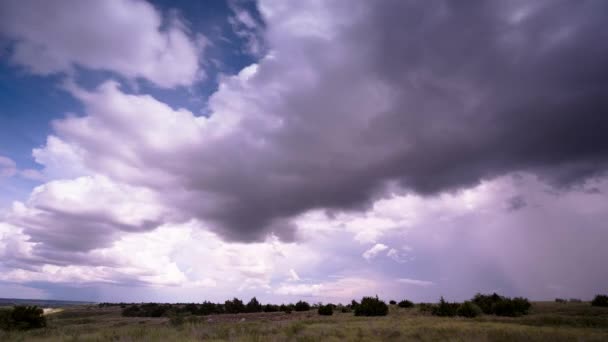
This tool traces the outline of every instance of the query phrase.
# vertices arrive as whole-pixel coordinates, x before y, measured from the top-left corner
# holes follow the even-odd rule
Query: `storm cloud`
[[[194,217],[209,223],[212,229],[228,240],[261,241],[270,233],[288,241],[295,238],[292,217],[316,209],[346,211],[365,208],[388,193],[389,186],[429,196],[474,186],[481,181],[516,172],[529,172],[557,188],[568,188],[605,174],[608,158],[608,49],[605,22],[608,6],[604,1],[525,1],[499,2],[401,1],[293,3],[261,1],[258,7],[265,23],[264,39],[269,51],[265,57],[235,76],[224,78],[208,103],[209,117],[171,108],[148,96],[127,93],[111,82],[90,91],[67,87],[84,105],[84,115],[55,121],[55,137],[78,149],[84,167],[130,184],[147,187],[163,194],[164,204],[185,218]]]

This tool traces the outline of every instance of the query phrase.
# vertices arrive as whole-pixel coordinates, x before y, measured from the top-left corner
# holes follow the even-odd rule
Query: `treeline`
[[[127,305],[123,303],[119,304],[124,308],[121,315],[131,317],[158,317],[182,314],[203,316],[215,314],[230,314],[247,313],[270,312],[281,312],[290,313],[293,311],[307,311],[311,309],[311,305],[304,301],[299,301],[294,304],[283,304],[279,305],[271,304],[262,304],[254,297],[246,304],[241,300],[237,298],[220,303],[216,303],[205,301],[200,304],[193,303],[185,304],[162,304],[152,303]],[[103,306],[108,306],[108,303],[102,303]]]
[[[154,303],[136,304],[117,303],[119,304],[103,303],[99,304],[101,307],[119,305],[123,308],[121,315],[131,317],[168,317],[189,315],[200,316],[219,314],[228,314],[269,312],[284,312],[317,310],[319,315],[331,315],[336,311],[344,313],[353,313],[357,316],[383,316],[388,314],[390,306],[377,297],[363,297],[360,302],[353,300],[347,305],[329,303],[324,305],[320,303],[312,305],[304,301],[299,301],[294,304],[262,304],[255,297],[245,304],[242,300],[236,298],[220,303],[215,303],[207,301],[199,304],[194,303],[184,304],[160,304]],[[459,316],[464,317],[476,317],[482,314],[515,317],[528,314],[532,304],[527,298],[519,297],[512,298],[496,294],[482,294],[478,293],[470,300],[460,303],[446,301],[442,296],[437,304],[425,303],[414,304],[411,300],[404,299],[399,302],[392,300],[388,304],[402,308],[412,308],[417,307],[420,311],[443,317]],[[591,304],[595,306],[608,306],[608,296],[598,294]]]

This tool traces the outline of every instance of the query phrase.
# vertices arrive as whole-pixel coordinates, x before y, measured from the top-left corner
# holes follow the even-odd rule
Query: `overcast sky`
[[[366,295],[418,301],[463,300],[478,292],[496,292],[539,300],[560,297],[589,298],[608,289],[608,177],[608,2],[602,0],[474,1],[359,1],[243,0],[225,1],[61,0],[54,1],[6,0],[0,2],[0,297],[66,299],[102,301],[221,301],[236,296],[280,303],[299,300],[344,302]]]

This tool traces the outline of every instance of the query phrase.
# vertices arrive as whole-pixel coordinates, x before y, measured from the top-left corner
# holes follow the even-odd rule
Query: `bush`
[[[482,311],[480,307],[475,304],[469,301],[466,301],[460,305],[457,310],[457,315],[459,316],[471,318],[476,317],[482,314]]]
[[[434,305],[429,303],[418,303],[419,311],[424,313],[428,312],[432,312]]]
[[[479,306],[485,314],[494,314],[494,308],[495,304],[502,300],[502,297],[495,293],[491,295],[484,295],[477,293],[472,300],[472,302]]]
[[[306,311],[310,310],[310,304],[304,301],[298,301],[295,305],[295,311]]]
[[[397,304],[395,300],[390,300],[389,303],[391,305],[396,305]]]
[[[263,309],[264,312],[278,312],[279,310],[279,306],[277,305],[270,304],[266,304]]]
[[[521,297],[511,298],[501,296],[495,293],[491,295],[484,295],[477,293],[472,301],[482,309],[485,314],[494,314],[500,316],[508,316],[513,317],[527,314],[531,306],[530,302],[525,298]]]
[[[246,307],[245,306],[241,300],[234,297],[232,301],[229,300],[225,301],[224,308],[225,312],[228,313],[242,313],[246,311]]]
[[[207,301],[205,301],[199,306],[197,314],[200,315],[220,314],[224,312],[224,310],[221,304],[217,304]]]
[[[592,300],[591,305],[594,306],[604,307],[608,307],[608,295],[596,295],[594,299]]]
[[[46,327],[46,318],[43,314],[43,310],[36,306],[16,306],[11,309],[6,309],[0,310],[0,329],[5,330],[26,330]]]
[[[559,298],[555,298],[555,302],[558,303],[565,303],[568,301],[565,299]]]
[[[198,314],[199,310],[198,306],[196,304],[192,303],[188,304],[186,304],[180,311],[185,313],[189,313],[193,315],[194,315]]]
[[[127,307],[122,310],[122,316],[129,317],[138,317],[141,315],[141,311],[138,305],[132,305]]]
[[[442,296],[438,305],[432,307],[431,314],[437,316],[448,317],[452,317],[457,315],[457,311],[460,305],[457,303],[450,303],[446,301]]]
[[[290,305],[281,305],[281,311],[282,311],[288,314],[291,314],[294,308],[294,305],[292,304],[288,304]]]
[[[355,316],[384,316],[388,314],[388,308],[387,304],[376,296],[377,297],[363,297],[361,303],[356,306],[355,310]]]
[[[398,303],[398,305],[399,307],[404,308],[409,308],[414,306],[414,303],[408,300],[403,300]]]
[[[320,305],[318,309],[318,314],[328,316],[333,315],[333,305],[329,304],[327,305]]]

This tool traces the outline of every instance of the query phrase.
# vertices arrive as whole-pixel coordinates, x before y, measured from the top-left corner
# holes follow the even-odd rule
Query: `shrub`
[[[482,314],[482,310],[475,304],[469,301],[466,301],[460,305],[457,310],[457,315],[459,316],[471,318],[476,317]]]
[[[472,300],[472,302],[479,306],[485,314],[494,314],[494,306],[497,302],[501,301],[503,297],[502,297],[495,293],[491,295],[485,295],[477,293]]]
[[[282,311],[288,314],[291,314],[294,308],[293,304],[288,304],[290,305],[281,305],[280,307],[281,311]]]
[[[354,310],[355,312],[355,316],[384,316],[388,314],[388,308],[387,304],[376,296],[377,297],[363,297],[361,303],[357,305],[357,306]]]
[[[141,316],[141,311],[138,305],[132,305],[127,307],[122,310],[122,316],[129,317],[137,317]]]
[[[491,295],[484,295],[477,293],[472,301],[482,309],[485,314],[494,314],[500,316],[508,316],[513,317],[527,314],[531,306],[530,302],[525,298],[521,297],[511,298],[501,296],[495,293]]]
[[[224,310],[221,304],[216,304],[208,301],[204,301],[199,307],[197,314],[200,315],[206,315],[223,313]]]
[[[198,314],[199,310],[198,306],[196,304],[192,303],[188,304],[186,304],[180,311],[185,313],[189,313],[193,315]]]
[[[450,303],[446,301],[442,296],[438,305],[432,307],[431,314],[438,316],[447,317],[451,317],[456,316],[459,305],[458,303]]]
[[[229,300],[225,301],[224,305],[224,309],[226,313],[242,313],[246,311],[246,307],[245,306],[241,300],[233,297],[233,301]]]
[[[16,306],[11,309],[6,309],[0,310],[0,329],[5,330],[26,330],[38,328],[42,328],[46,326],[46,318],[43,314],[43,310],[36,306]]]
[[[567,301],[566,299],[560,298],[555,298],[555,302],[558,303],[566,303]]]
[[[396,305],[397,304],[395,300],[390,300],[389,303],[391,305]]]
[[[328,316],[333,315],[333,305],[329,304],[327,305],[320,305],[318,309],[318,314],[320,315],[324,315]]]
[[[263,309],[264,312],[278,312],[279,310],[279,306],[271,304],[266,304]]]
[[[295,305],[295,311],[306,311],[310,310],[310,304],[304,301],[298,301]]]
[[[427,312],[432,312],[433,309],[435,305],[428,303],[418,303],[419,311],[424,313]]]
[[[261,312],[262,310],[262,304],[257,301],[256,297],[253,297],[246,306],[246,311],[249,312]]]
[[[596,295],[594,299],[592,300],[591,305],[594,306],[604,307],[608,307],[608,295]]]
[[[398,305],[399,307],[404,308],[409,308],[414,306],[414,303],[408,300],[403,300],[398,303]]]
[[[523,315],[527,314],[531,306],[531,305],[527,299],[518,297],[512,299],[508,298],[503,298],[503,300],[497,302],[494,306],[494,313],[498,316],[505,316],[514,317]]]

